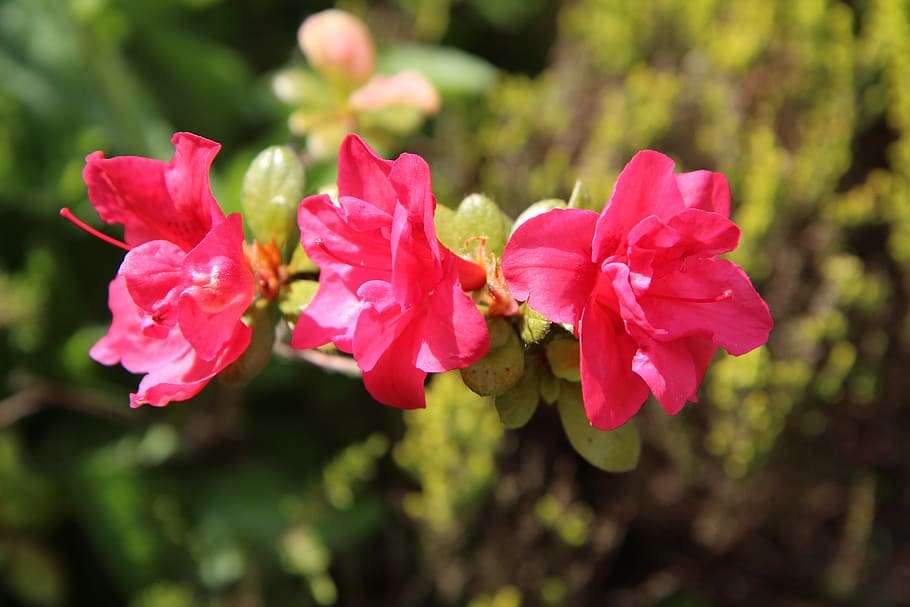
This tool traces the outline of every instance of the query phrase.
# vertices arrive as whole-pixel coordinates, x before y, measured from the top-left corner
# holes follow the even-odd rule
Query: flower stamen
[[[123,242],[100,232],[80,220],[67,208],[62,208],[60,211],[60,215],[73,223],[88,233],[107,243],[118,247],[126,251],[130,251],[131,247]]]

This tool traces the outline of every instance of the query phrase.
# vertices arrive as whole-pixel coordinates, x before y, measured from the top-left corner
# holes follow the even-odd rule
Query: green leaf
[[[496,69],[484,60],[456,48],[426,45],[408,44],[390,48],[384,51],[379,59],[377,72],[391,75],[409,69],[418,71],[428,78],[443,96],[471,96],[484,94],[492,87],[496,80]]]
[[[540,399],[539,390],[539,371],[533,367],[528,367],[516,385],[495,398],[495,404],[500,420],[505,427],[511,429],[517,429],[526,425],[536,410]]]
[[[596,467],[609,472],[622,472],[634,469],[637,465],[641,449],[640,438],[636,427],[630,422],[612,431],[601,431],[591,426],[586,415],[579,384],[563,382],[557,403],[562,424],[571,445],[583,458]]]

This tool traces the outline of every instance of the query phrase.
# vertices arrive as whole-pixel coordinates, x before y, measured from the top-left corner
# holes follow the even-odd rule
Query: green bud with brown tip
[[[260,152],[252,162],[243,179],[241,198],[244,220],[251,230],[255,239],[264,244],[274,240],[280,251],[285,252],[288,244],[297,232],[296,222],[298,207],[303,196],[305,176],[302,163],[293,150],[286,146],[272,146]]]

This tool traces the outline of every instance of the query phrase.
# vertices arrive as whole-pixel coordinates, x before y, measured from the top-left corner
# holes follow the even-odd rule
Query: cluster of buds
[[[350,14],[335,8],[309,16],[298,29],[298,42],[308,67],[292,67],[280,71],[273,77],[273,90],[281,100],[295,108],[288,119],[289,128],[295,135],[306,136],[307,150],[311,156],[318,159],[334,156],[343,137],[350,132],[362,133],[368,140],[381,142],[392,136],[409,134],[419,128],[427,116],[435,115],[440,110],[440,96],[433,84],[420,72],[409,70],[390,75],[376,73],[376,51],[372,36],[364,23]]]

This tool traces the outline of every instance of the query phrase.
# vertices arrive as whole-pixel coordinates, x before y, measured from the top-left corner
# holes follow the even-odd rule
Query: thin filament
[[[67,208],[62,208],[60,211],[60,215],[73,223],[85,231],[107,243],[118,247],[126,251],[130,251],[132,247],[99,231],[91,227],[79,219]]]

